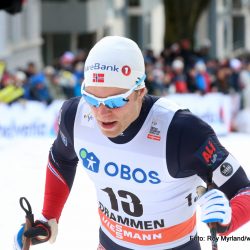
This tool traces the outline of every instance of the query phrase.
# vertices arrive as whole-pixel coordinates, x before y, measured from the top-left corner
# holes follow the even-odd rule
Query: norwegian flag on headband
[[[93,82],[97,82],[102,83],[104,82],[104,74],[102,73],[93,73]]]

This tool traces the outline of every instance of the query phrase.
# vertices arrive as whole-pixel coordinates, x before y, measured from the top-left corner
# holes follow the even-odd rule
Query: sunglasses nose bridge
[[[97,109],[100,116],[101,115],[105,115],[111,112],[111,109],[103,103],[100,103],[100,104]]]
[[[105,101],[98,100],[98,105],[95,107],[99,108],[102,107],[106,107]]]
[[[99,108],[102,104],[102,106],[105,106],[105,101],[99,101]]]

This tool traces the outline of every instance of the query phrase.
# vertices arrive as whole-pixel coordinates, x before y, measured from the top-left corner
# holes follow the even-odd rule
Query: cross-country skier
[[[155,250],[172,249],[199,250],[200,246],[198,240],[192,240],[196,235],[196,208],[198,203],[201,207],[201,220],[206,223],[216,222],[216,229],[219,234],[228,235],[250,220],[250,189],[249,180],[240,164],[220,143],[211,127],[187,110],[181,108],[167,99],[148,95],[145,86],[145,71],[143,55],[136,43],[129,39],[117,36],[108,36],[97,42],[88,55],[85,65],[85,78],[82,85],[82,96],[67,100],[62,107],[58,135],[49,153],[42,216],[25,233],[22,227],[15,239],[16,249],[22,249],[22,235],[31,239],[32,244],[42,243],[49,240],[55,241],[57,226],[62,210],[70,192],[74,180],[77,164],[86,171],[95,184],[99,206],[100,224],[100,244],[98,249],[115,250]],[[197,200],[196,188],[203,182],[210,182],[211,175],[214,188]]]

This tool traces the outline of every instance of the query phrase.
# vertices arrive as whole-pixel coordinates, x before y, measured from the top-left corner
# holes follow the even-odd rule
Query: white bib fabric
[[[130,142],[123,144],[115,144],[102,134],[98,127],[89,107],[83,99],[79,103],[75,121],[74,134],[74,146],[79,158],[79,166],[83,167],[95,184],[97,196],[102,229],[107,236],[118,245],[129,248],[141,250],[149,249],[160,250],[179,246],[189,241],[191,236],[196,235],[196,204],[196,187],[202,182],[198,176],[193,176],[185,178],[174,178],[170,176],[166,161],[166,143],[169,124],[179,107],[162,97],[152,107],[142,127],[135,137]]]

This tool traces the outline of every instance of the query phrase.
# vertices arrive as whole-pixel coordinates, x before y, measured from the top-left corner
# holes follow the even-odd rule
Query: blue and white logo
[[[79,153],[83,163],[83,166],[87,169],[98,174],[99,170],[100,161],[93,152],[88,153],[88,151],[86,149],[82,148]]]
[[[161,180],[159,176],[159,173],[153,170],[147,171],[145,169],[138,167],[135,168],[122,163],[118,163],[110,161],[106,162],[102,162],[101,167],[100,169],[100,161],[98,157],[92,152],[88,152],[85,148],[81,148],[79,153],[81,160],[82,158],[82,163],[85,168],[95,173],[103,172],[106,175],[112,178],[119,178],[126,181],[133,181],[137,183],[144,183],[148,182],[152,184],[157,184],[161,183]]]

